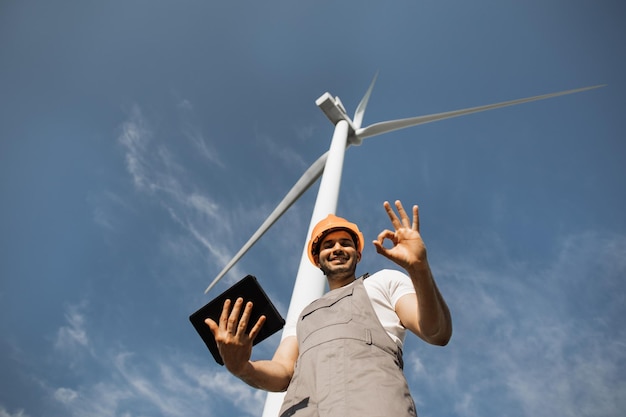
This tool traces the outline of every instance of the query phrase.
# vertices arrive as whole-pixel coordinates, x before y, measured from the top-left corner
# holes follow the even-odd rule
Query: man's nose
[[[343,252],[343,246],[340,242],[336,242],[334,246],[332,248],[333,251],[342,250]]]

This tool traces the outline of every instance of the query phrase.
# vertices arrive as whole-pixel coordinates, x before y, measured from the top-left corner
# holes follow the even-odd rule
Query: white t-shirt
[[[377,316],[384,329],[399,347],[402,348],[406,332],[406,328],[401,323],[395,311],[395,305],[402,296],[409,294],[414,294],[415,290],[409,277],[405,273],[395,270],[385,269],[371,275],[364,280],[364,286]],[[283,337],[292,336],[296,335],[295,323],[292,325],[287,324],[284,330]]]

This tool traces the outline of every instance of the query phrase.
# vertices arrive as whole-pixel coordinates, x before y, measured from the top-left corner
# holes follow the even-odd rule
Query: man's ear
[[[357,251],[357,263],[360,262],[361,258],[361,253]]]
[[[315,264],[318,268],[320,267],[319,256],[320,255],[314,255],[313,257]]]

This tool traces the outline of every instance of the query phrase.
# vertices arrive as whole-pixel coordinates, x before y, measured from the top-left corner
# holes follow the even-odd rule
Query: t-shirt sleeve
[[[296,322],[287,322],[284,327],[282,335],[282,338],[285,338],[289,336],[296,336]]]
[[[388,276],[388,280],[387,282],[390,300],[391,304],[394,308],[400,298],[405,295],[410,294],[415,294],[415,290],[411,280],[405,273],[395,270],[385,270],[380,272],[382,272]]]

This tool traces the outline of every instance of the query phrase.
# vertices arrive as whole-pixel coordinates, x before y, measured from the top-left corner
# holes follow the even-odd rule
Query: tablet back
[[[255,339],[253,343],[255,345],[282,329],[285,323],[284,320],[262,288],[255,277],[250,274],[245,277],[204,306],[190,316],[189,319],[196,330],[210,351],[215,360],[222,366],[223,362],[218,350],[214,337],[209,328],[204,321],[209,317],[219,324],[219,320],[223,307],[224,301],[229,298],[233,303],[237,298],[242,297],[245,303],[249,301],[253,302],[253,307],[247,330],[248,332],[262,315],[266,315],[266,321]]]

